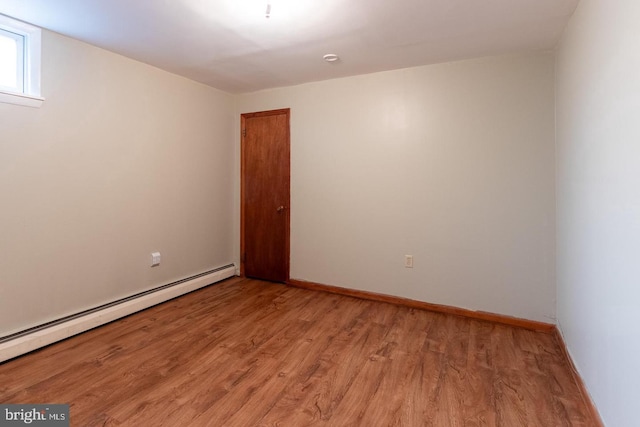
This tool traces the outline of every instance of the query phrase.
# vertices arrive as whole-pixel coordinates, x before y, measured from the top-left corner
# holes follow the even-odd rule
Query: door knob
[[[280,213],[283,211],[284,211],[285,207],[284,206],[280,206],[277,208],[277,212]]]

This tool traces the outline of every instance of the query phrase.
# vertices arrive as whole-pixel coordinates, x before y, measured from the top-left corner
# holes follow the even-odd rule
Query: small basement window
[[[0,102],[33,107],[40,107],[43,100],[40,93],[40,66],[41,44],[41,29],[0,14]]]

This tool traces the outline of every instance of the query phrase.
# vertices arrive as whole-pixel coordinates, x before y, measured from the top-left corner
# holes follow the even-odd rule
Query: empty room
[[[591,426],[638,427],[635,405],[640,401],[640,261],[640,3],[634,0],[324,0],[0,0],[0,425],[103,426]]]

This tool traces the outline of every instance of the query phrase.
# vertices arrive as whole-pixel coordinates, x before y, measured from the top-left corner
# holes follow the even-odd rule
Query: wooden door
[[[242,114],[241,119],[241,170],[241,275],[277,282],[285,282],[289,279],[290,161],[290,136],[289,129],[290,109]]]

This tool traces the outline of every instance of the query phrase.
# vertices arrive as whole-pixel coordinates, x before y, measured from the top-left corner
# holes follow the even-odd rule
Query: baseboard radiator
[[[233,263],[225,266],[168,284],[69,316],[13,334],[0,338],[0,363],[29,352],[105,324],[134,313],[166,301],[236,275],[236,268]]]

